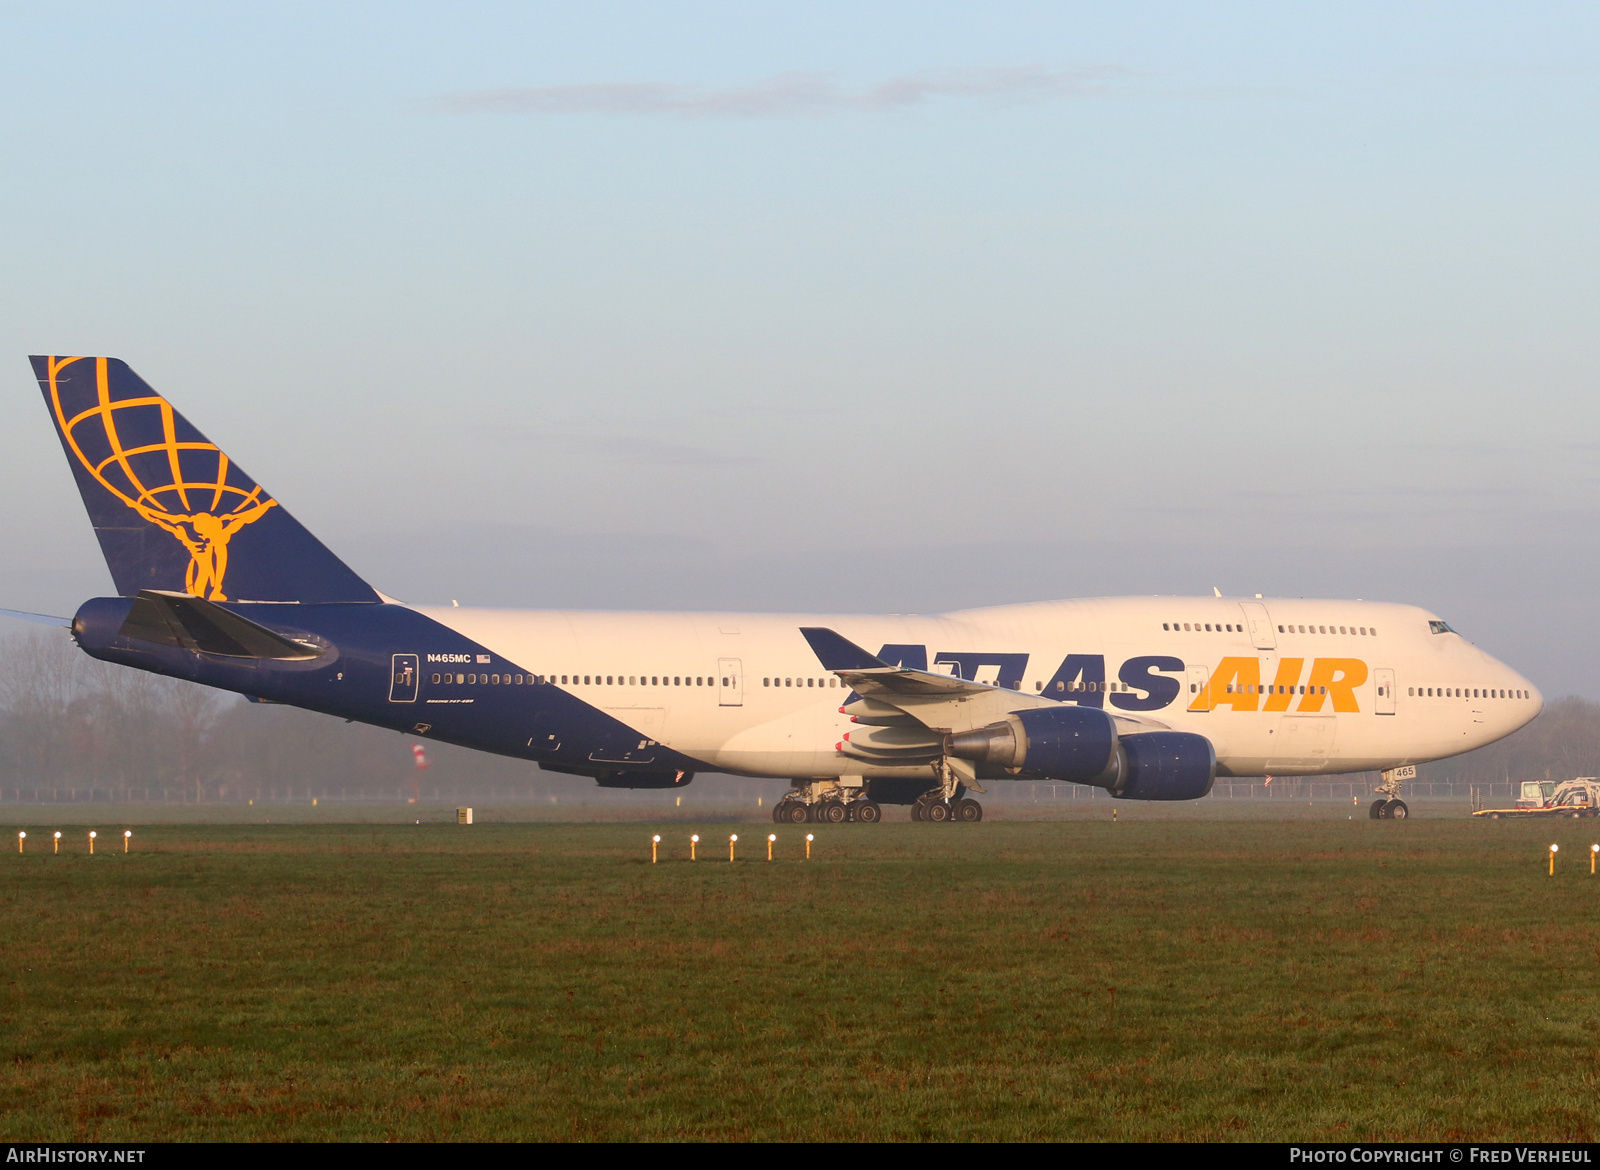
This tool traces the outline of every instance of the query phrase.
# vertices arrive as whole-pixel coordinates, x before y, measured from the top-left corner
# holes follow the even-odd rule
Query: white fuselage
[[[916,665],[1206,736],[1215,747],[1219,775],[1320,774],[1381,769],[1451,756],[1497,740],[1527,723],[1541,711],[1542,698],[1529,681],[1453,632],[1434,632],[1437,617],[1413,606],[1357,601],[1124,598],[1031,603],[924,616],[537,611],[412,607],[655,740],[720,772],[793,778],[898,775],[927,770],[868,767],[835,748],[853,724],[838,710],[850,691],[821,666],[799,628],[825,626],[841,635],[894,664]]]

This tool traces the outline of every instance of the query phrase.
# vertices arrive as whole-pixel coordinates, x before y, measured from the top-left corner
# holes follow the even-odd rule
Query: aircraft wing
[[[864,698],[899,710],[930,730],[945,733],[956,733],[987,726],[1021,710],[1056,707],[1059,701],[1046,697],[914,668],[889,665],[829,628],[802,626],[801,631],[825,669],[833,672]],[[1109,712],[1122,734],[1171,729],[1166,723],[1121,712]]]

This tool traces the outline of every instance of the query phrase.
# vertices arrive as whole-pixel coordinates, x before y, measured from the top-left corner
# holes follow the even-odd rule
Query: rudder
[[[377,603],[381,598],[371,588],[123,362],[114,358],[35,356],[30,359],[119,594],[132,597],[144,590],[184,592],[213,601]]]

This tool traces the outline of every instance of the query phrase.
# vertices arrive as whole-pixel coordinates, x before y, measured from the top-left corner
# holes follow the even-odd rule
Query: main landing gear
[[[1409,816],[1409,810],[1405,803],[1398,799],[1381,799],[1373,802],[1369,809],[1369,817],[1374,820],[1385,819],[1404,820]]]
[[[949,822],[975,823],[982,820],[983,814],[982,806],[965,795],[968,790],[984,791],[978,784],[968,761],[945,757],[932,766],[938,783],[920,796],[912,806],[912,820],[938,823]]]
[[[804,824],[879,823],[883,817],[881,805],[869,797],[866,785],[859,776],[797,781],[772,809],[772,819],[778,824]],[[969,790],[983,791],[974,778],[964,776],[958,767],[965,761],[957,761],[958,768],[934,768],[939,783],[924,791],[911,804],[912,821],[976,823],[983,820],[983,807],[966,795]],[[884,795],[893,803],[902,803],[918,788],[912,785],[909,791],[892,789]]]
[[[799,783],[774,806],[772,815],[775,822],[796,824],[813,823],[839,824],[849,822],[876,823],[882,820],[882,808],[868,797],[864,784],[856,777],[856,783],[849,784],[836,779],[817,780]]]
[[[944,800],[936,790],[913,803],[911,812],[913,820],[939,823],[948,822],[974,823],[983,820],[982,806],[977,801],[963,797],[948,801]]]

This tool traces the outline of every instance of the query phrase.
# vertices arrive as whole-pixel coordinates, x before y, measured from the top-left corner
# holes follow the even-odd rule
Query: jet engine
[[[947,737],[945,748],[949,755],[975,763],[980,775],[1027,774],[1114,789],[1125,775],[1123,758],[1112,717],[1094,708],[1062,705],[1058,707],[1026,710],[1009,715],[1004,721]]]
[[[1127,764],[1120,784],[1110,790],[1112,795],[1126,799],[1151,800],[1186,800],[1202,798],[1211,791],[1215,779],[1216,761],[1214,748],[1207,738],[1199,734],[1176,732],[1150,732],[1123,737],[1120,744]]]

